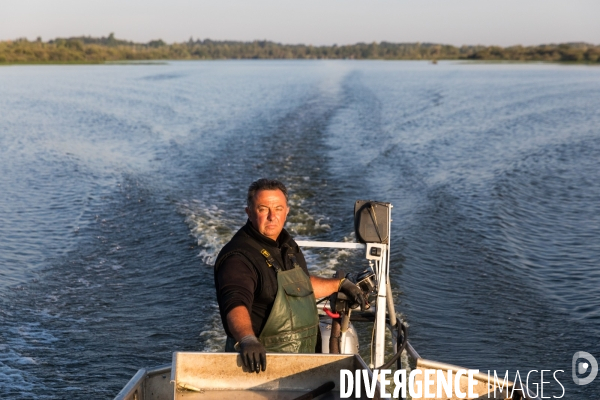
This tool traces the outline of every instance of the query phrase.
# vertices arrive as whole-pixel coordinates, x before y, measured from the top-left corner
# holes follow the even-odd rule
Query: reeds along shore
[[[35,42],[24,39],[0,42],[0,63],[8,64],[19,63],[100,63],[109,61],[221,59],[372,59],[395,60],[476,60],[568,62],[587,63],[600,63],[600,46],[583,43],[552,44],[527,47],[519,46],[504,47],[492,46],[463,46],[459,47],[428,43],[360,43],[352,45],[335,46],[288,45],[265,41],[242,42],[202,40],[191,40],[181,43],[167,44],[161,40],[157,40],[142,44],[116,39],[112,34],[107,37],[97,38],[85,37],[61,38],[44,42],[39,37]]]

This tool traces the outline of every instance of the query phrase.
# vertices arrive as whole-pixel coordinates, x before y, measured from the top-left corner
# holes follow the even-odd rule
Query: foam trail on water
[[[241,220],[229,217],[227,212],[219,208],[215,205],[208,206],[197,200],[192,200],[179,203],[178,207],[178,211],[185,216],[185,221],[189,227],[192,235],[197,239],[197,244],[200,249],[199,256],[207,266],[213,266],[219,251],[231,238],[236,231],[240,226]]]
[[[207,205],[203,202],[198,200],[191,200],[178,203],[178,212],[185,216],[185,221],[190,230],[191,235],[196,238],[199,249],[198,255],[206,266],[212,267],[220,250],[231,238],[243,223],[243,219],[237,217],[214,205]],[[210,304],[211,315],[206,315],[207,320],[200,335],[205,339],[205,345],[202,351],[217,352],[224,352],[225,336],[221,321],[217,302],[213,300]]]
[[[25,370],[28,365],[38,364],[38,360],[34,357],[30,357],[23,354],[28,352],[32,346],[41,351],[48,348],[58,339],[45,329],[41,328],[39,322],[34,322],[10,326],[5,326],[6,332],[10,334],[6,344],[0,344],[0,394],[6,395],[9,398],[19,393],[30,392],[40,385],[37,379],[29,374]],[[19,369],[22,365],[23,370]]]

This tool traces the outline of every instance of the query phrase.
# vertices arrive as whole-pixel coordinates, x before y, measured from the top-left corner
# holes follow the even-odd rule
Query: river
[[[503,371],[555,370],[568,399],[600,398],[600,377],[586,387],[573,384],[571,362],[575,351],[587,351],[600,360],[600,68],[581,65],[364,61],[341,61],[221,61],[118,65],[18,66],[0,67],[0,396],[14,399],[113,398],[138,368],[169,363],[174,350],[219,351],[225,343],[214,292],[212,264],[220,248],[245,221],[245,193],[250,182],[261,177],[278,178],[289,186],[291,211],[287,227],[297,238],[330,241],[353,240],[352,209],[357,198],[392,202],[391,280],[397,309],[410,326],[410,341],[423,357],[472,368]],[[338,267],[349,271],[365,268],[359,257],[340,251],[306,254],[312,273],[328,276]],[[561,396],[561,387],[548,375],[544,396]]]

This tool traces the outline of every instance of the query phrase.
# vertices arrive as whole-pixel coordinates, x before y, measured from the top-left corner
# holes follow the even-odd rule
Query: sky
[[[363,42],[427,42],[456,45],[534,45],[550,43],[581,42],[600,44],[600,0],[300,0],[161,0],[0,0],[0,40],[12,40],[24,37],[30,40],[40,37],[45,41],[59,37],[85,36],[102,37],[114,32],[116,38],[146,43],[151,40],[161,39],[168,43],[183,42],[189,39],[235,40],[242,41],[267,40],[286,44],[339,45]]]

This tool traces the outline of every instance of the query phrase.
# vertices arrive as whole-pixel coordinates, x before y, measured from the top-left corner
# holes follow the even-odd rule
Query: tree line
[[[96,38],[84,37],[59,38],[45,42],[40,38],[34,41],[30,41],[24,38],[11,41],[0,41],[0,63],[8,64],[17,63],[97,63],[123,61],[166,60],[264,59],[357,59],[408,60],[477,60],[600,63],[600,46],[583,43],[550,44],[535,46],[512,46],[508,47],[490,46],[457,46],[428,43],[359,43],[351,45],[333,46],[290,45],[266,41],[241,42],[237,41],[190,40],[186,42],[169,44],[159,39],[144,43],[137,43],[116,39],[112,33],[107,37]]]

